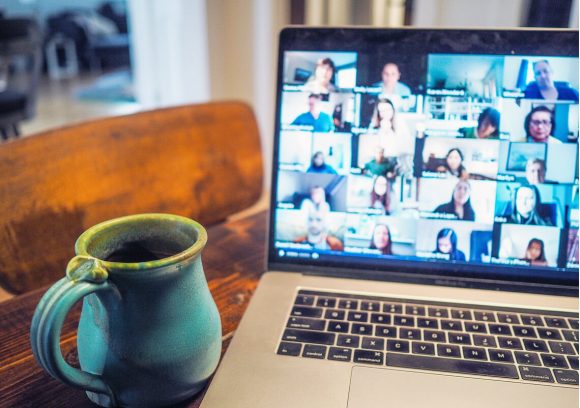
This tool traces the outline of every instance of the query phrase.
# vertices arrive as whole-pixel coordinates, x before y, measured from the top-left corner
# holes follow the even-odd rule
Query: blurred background
[[[273,135],[277,34],[284,25],[349,26],[396,27],[401,26],[442,27],[578,27],[578,0],[367,0],[101,0],[0,0],[0,144],[38,132],[93,118],[124,114],[167,106],[213,100],[234,99],[246,101],[254,108],[261,130],[266,169],[269,169]]]

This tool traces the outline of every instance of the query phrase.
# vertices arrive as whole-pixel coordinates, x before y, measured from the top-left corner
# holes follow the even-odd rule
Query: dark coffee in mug
[[[148,262],[167,258],[182,252],[185,248],[178,243],[169,241],[169,242],[146,240],[138,240],[136,241],[122,242],[118,248],[114,249],[111,253],[107,254],[104,260],[110,262],[133,263]]]

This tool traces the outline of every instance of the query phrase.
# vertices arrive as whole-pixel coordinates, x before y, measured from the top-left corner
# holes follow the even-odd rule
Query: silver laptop
[[[205,397],[202,407],[349,407],[578,407],[578,31],[552,30],[464,30],[288,28],[280,34],[272,195],[267,257],[269,265]]]

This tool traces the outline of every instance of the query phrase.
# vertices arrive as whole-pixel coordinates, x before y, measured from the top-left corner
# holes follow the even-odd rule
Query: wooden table
[[[265,268],[266,213],[263,212],[243,219],[224,223],[208,229],[209,240],[206,248],[202,254],[202,258],[210,289],[219,309],[222,321],[224,340],[222,351],[223,355],[257,285],[259,279]],[[0,304],[0,407],[94,407],[83,391],[65,385],[46,374],[37,364],[32,354],[29,337],[30,323],[37,304],[47,288],[43,288],[16,297]],[[66,360],[73,365],[77,365],[76,342],[76,329],[81,308],[77,305],[64,323],[61,339],[61,347]],[[193,399],[183,404],[182,407],[198,407],[203,397],[203,391]]]

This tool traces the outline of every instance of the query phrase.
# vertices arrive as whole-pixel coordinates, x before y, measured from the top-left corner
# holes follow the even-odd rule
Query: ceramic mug
[[[49,289],[38,304],[31,324],[31,346],[36,359],[49,374],[65,383],[85,390],[90,400],[101,406],[166,406],[180,402],[196,394],[204,385],[217,366],[221,350],[221,323],[216,305],[209,291],[200,256],[207,240],[206,230],[199,224],[187,218],[164,214],[141,214],[114,219],[91,227],[78,238],[75,247],[76,256],[68,263],[65,277]],[[77,348],[81,370],[66,364],[60,349],[60,332],[68,310],[81,298],[83,303],[78,330]]]

